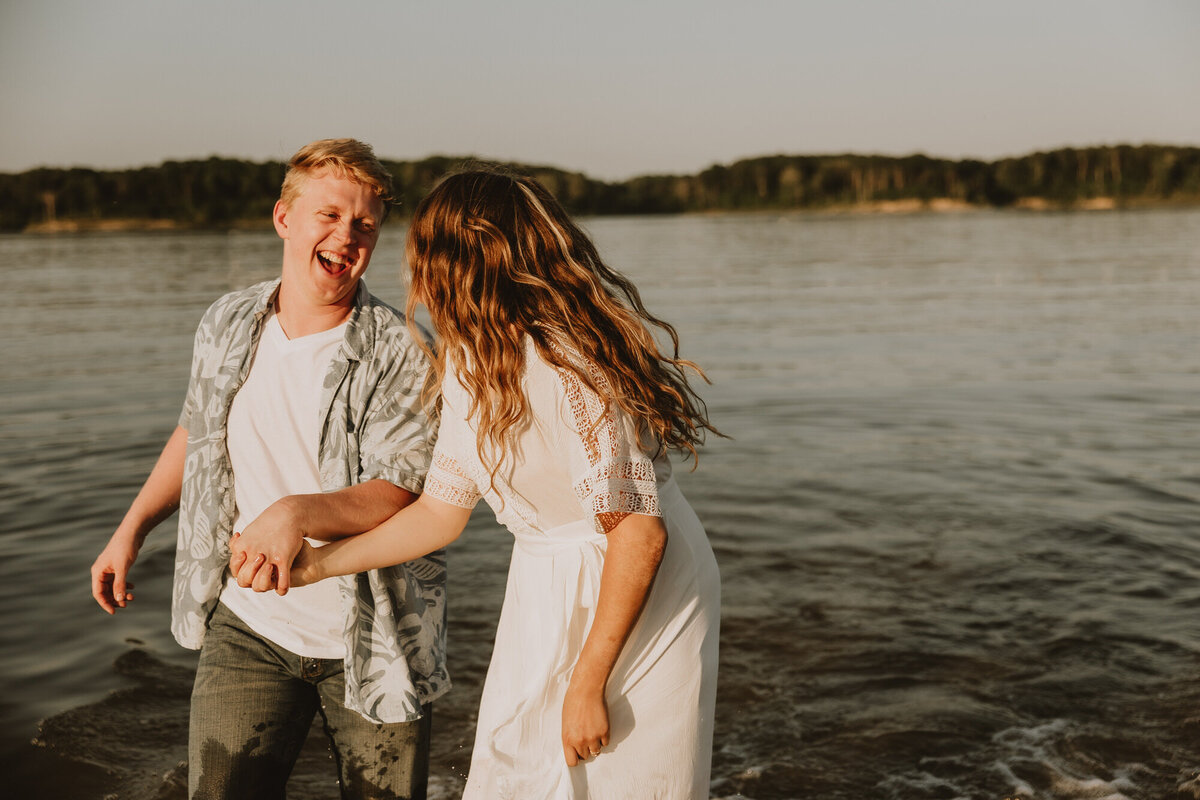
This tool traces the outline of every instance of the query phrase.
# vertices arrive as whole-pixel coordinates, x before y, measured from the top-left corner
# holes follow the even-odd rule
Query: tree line
[[[649,175],[611,183],[554,167],[518,164],[504,165],[542,181],[573,213],[594,215],[676,213],[700,211],[841,208],[901,201],[926,203],[941,199],[974,206],[1008,207],[1033,198],[1055,207],[1068,207],[1103,197],[1117,206],[1200,203],[1200,148],[1158,145],[1117,145],[1060,149],[993,161],[940,159],[918,154],[902,157],[863,155],[765,156],[712,166],[695,175]],[[55,223],[134,220],[204,227],[264,225],[278,196],[286,165],[279,162],[255,162],[215,157],[200,160],[174,161],[135,169],[41,168],[14,174],[0,173],[0,231],[19,231]],[[395,179],[399,215],[407,214],[442,175],[470,159],[435,156],[415,161],[383,161]]]

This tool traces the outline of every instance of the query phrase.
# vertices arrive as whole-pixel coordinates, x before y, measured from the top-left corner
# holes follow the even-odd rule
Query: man
[[[189,388],[178,426],[110,542],[92,567],[92,595],[110,615],[133,599],[127,575],[148,533],[177,508],[181,509],[172,608],[172,631],[182,646],[202,650],[192,697],[189,738],[189,792],[192,798],[280,798],[315,713],[320,710],[338,769],[343,798],[424,798],[428,767],[430,703],[450,687],[445,665],[445,553],[401,565],[288,591],[289,567],[305,536],[314,545],[374,528],[420,493],[434,440],[419,398],[428,365],[400,313],[371,296],[362,281],[388,209],[392,180],[369,146],[351,139],[313,141],[292,158],[272,219],[284,246],[281,279],[228,294],[209,307],[196,333]],[[244,556],[274,580],[275,593],[257,593],[228,572],[229,559]]]

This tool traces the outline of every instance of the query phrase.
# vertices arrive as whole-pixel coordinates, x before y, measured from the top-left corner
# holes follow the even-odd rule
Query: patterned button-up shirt
[[[261,332],[279,286],[278,279],[226,295],[209,307],[196,332],[189,388],[179,424],[189,432],[181,501],[172,609],[172,632],[183,647],[199,648],[224,583],[230,553],[229,541],[236,512],[232,468],[226,445],[227,420],[234,396],[246,379]],[[378,477],[419,494],[432,456],[435,431],[418,398],[429,364],[409,334],[402,314],[371,295],[361,281],[345,335],[324,379],[318,461],[323,491],[334,491]],[[409,721],[420,717],[422,704],[437,698],[451,686],[446,667],[445,551],[438,551],[423,558],[388,568],[338,578],[344,612],[346,705],[371,720],[383,722]]]

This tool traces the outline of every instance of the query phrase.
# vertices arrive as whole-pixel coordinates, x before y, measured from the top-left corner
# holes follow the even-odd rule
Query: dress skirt
[[[664,556],[642,612],[612,672],[606,693],[610,722],[610,743],[599,756],[569,768],[561,745],[562,705],[574,665],[594,617],[607,541],[587,520],[516,536],[494,650],[483,691],[465,800],[704,800],[708,799],[717,668],[720,591],[718,568],[703,527],[672,479],[660,485],[659,499],[668,536]]]

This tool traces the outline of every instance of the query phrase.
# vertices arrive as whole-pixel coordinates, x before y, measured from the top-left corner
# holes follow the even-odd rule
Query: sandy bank
[[[130,218],[116,219],[64,219],[35,223],[27,226],[20,232],[34,234],[107,233],[206,230],[270,230],[270,220],[260,221],[255,220],[237,221],[220,225],[204,225],[187,223],[166,219]]]
[[[936,198],[928,199],[909,198],[811,207],[740,209],[713,209],[683,213],[700,215],[773,213],[858,214],[960,213],[998,209],[994,206],[975,204],[952,198]],[[227,230],[270,231],[270,223],[265,220],[242,220],[220,225],[201,225],[161,219],[123,218],[124,219],[78,220],[66,219],[30,224],[21,233],[40,234],[103,233],[171,231],[223,231]],[[1127,210],[1157,208],[1186,208],[1200,206],[1200,198],[1187,198],[1168,201],[1126,200],[1108,196],[1088,198],[1066,203],[1035,196],[1020,198],[1010,205],[1000,209],[1040,212]]]

